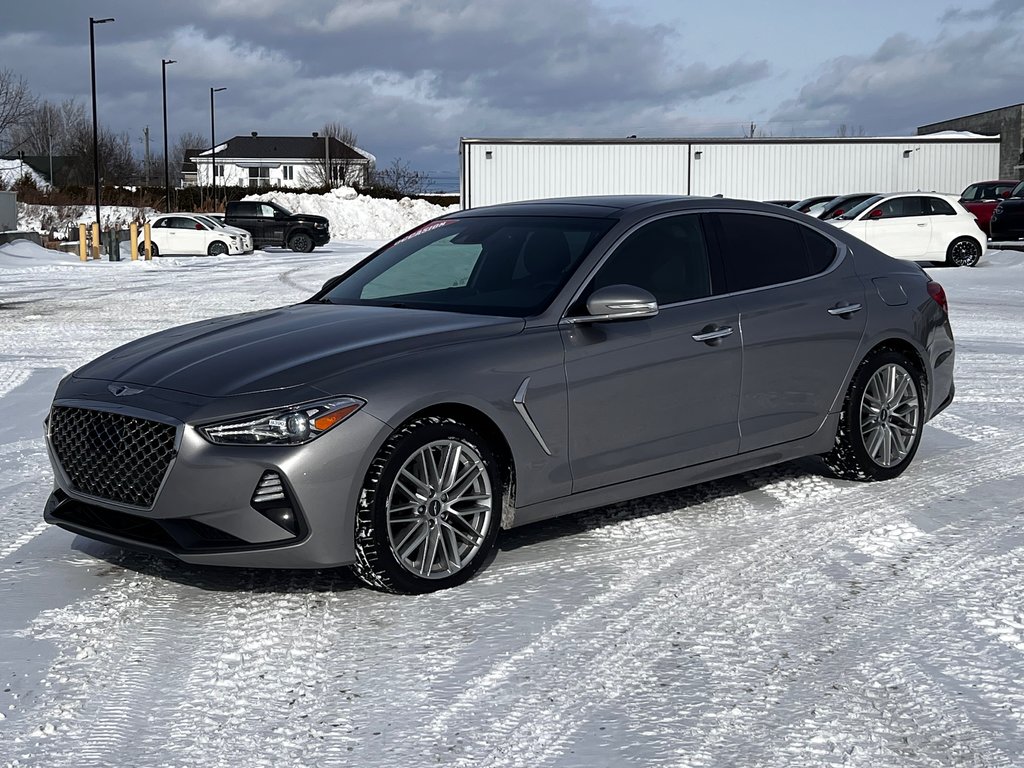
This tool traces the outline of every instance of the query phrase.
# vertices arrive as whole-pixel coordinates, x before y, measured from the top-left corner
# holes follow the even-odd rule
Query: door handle
[[[831,308],[827,310],[829,314],[836,316],[842,316],[849,315],[862,309],[862,304],[848,304]]]
[[[706,343],[712,345],[719,343],[720,340],[733,334],[733,328],[726,326],[716,327],[718,326],[710,325],[704,328],[698,333],[691,336],[694,341]]]
[[[915,226],[921,227],[925,227],[929,225],[928,224],[927,221],[926,223],[919,223]]]

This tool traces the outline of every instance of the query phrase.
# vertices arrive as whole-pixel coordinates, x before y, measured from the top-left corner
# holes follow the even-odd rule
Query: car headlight
[[[349,417],[364,405],[365,401],[352,397],[339,397],[328,400],[298,405],[271,411],[263,411],[227,421],[216,422],[196,427],[197,431],[206,439],[215,444],[238,445],[298,445],[312,441]]]

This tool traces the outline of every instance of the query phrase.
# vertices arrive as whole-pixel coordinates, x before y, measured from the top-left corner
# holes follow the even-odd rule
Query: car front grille
[[[51,411],[49,429],[51,443],[57,459],[76,490],[87,495],[120,503],[145,508],[151,507],[175,453],[176,428],[172,425],[110,412],[73,407],[55,406]]]

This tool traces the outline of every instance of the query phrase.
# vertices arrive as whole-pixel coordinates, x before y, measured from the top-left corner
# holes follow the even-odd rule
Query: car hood
[[[1016,214],[1024,211],[1024,197],[1016,197],[1014,198],[1008,198],[1004,200],[998,205],[997,210],[1000,215],[1011,211]]]
[[[325,217],[320,215],[308,214],[293,214],[293,219],[297,221],[313,223],[329,224],[329,220]]]
[[[412,354],[431,347],[516,334],[526,325],[519,319],[386,307],[319,304],[301,304],[277,309],[218,318],[170,329],[138,340],[107,353],[77,370],[74,377],[173,390],[211,397],[232,396],[312,384],[343,371],[394,356]]]
[[[851,219],[829,219],[825,221],[831,225],[839,229],[843,229],[850,225],[855,220]]]

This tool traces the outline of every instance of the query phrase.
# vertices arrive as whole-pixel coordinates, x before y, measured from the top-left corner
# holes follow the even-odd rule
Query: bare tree
[[[8,69],[2,69],[0,73],[0,140],[4,139],[11,130],[18,126],[30,116],[35,106],[36,98],[29,89],[24,79]]]
[[[426,176],[422,173],[411,169],[409,163],[403,161],[399,158],[395,158],[390,165],[384,168],[375,168],[371,176],[371,186],[379,190],[399,195],[411,195],[420,193],[424,190],[426,183]]]
[[[355,183],[352,171],[358,164],[349,158],[331,156],[327,149],[327,142],[334,139],[354,149],[357,145],[357,136],[354,130],[337,121],[327,121],[317,133],[317,137],[324,139],[324,149],[308,158],[314,162],[302,170],[301,183],[308,187],[333,187]]]

